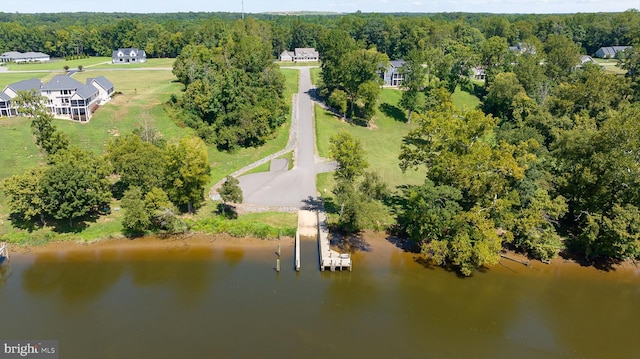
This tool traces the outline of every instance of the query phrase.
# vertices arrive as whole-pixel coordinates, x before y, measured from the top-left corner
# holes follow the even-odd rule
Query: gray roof
[[[632,46],[612,46],[608,47],[602,47],[595,52],[601,51],[604,56],[608,56],[613,57],[615,56],[617,52],[626,50],[627,49],[631,47]]]
[[[613,48],[614,47],[602,47],[598,50],[602,50],[602,53],[605,55],[614,56],[616,52]]]
[[[295,48],[294,51],[296,57],[318,57],[319,55],[315,48]]]
[[[612,46],[612,47],[615,52],[622,51],[623,51],[630,47],[631,46]]]
[[[92,86],[88,85],[80,84],[80,85],[76,90],[76,94],[83,98],[83,99],[87,99],[97,94],[98,90],[98,89]]]
[[[132,51],[136,54],[133,57],[138,57],[138,58],[142,57],[146,57],[146,54],[144,50],[142,50],[135,48],[119,48],[118,50],[114,50],[112,53],[112,58],[114,58],[118,57],[117,54],[118,52],[122,51],[124,55],[123,58],[133,58],[129,55]]]
[[[42,83],[40,79],[34,78],[32,79],[24,80],[8,85],[7,87],[12,89],[14,92],[23,91],[40,90],[42,86]]]
[[[0,92],[0,101],[7,102],[5,101],[10,101],[11,99],[8,95],[2,92]]]
[[[113,83],[110,82],[106,77],[102,76],[95,78],[89,78],[86,80],[86,84],[89,85],[94,81],[97,83],[106,90],[107,90],[114,87]]]
[[[41,58],[47,58],[50,56],[47,54],[45,54],[41,52],[28,52],[24,53],[13,51],[9,52],[7,52],[3,53],[0,57],[14,60],[17,59]]]
[[[403,67],[406,63],[407,62],[401,59],[399,60],[394,60],[390,61],[390,66],[392,67],[399,68]]]
[[[56,91],[63,90],[75,90],[81,86],[85,85],[76,80],[64,75],[57,75],[51,80],[45,84],[42,88],[42,90],[52,90]]]

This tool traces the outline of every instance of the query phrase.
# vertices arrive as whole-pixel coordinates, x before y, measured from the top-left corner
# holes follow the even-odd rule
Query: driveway
[[[263,206],[306,207],[309,200],[316,200],[316,175],[319,173],[333,171],[336,167],[335,162],[324,161],[316,155],[313,116],[314,112],[313,105],[309,92],[312,88],[309,67],[299,67],[299,84],[298,109],[292,113],[298,114],[298,135],[297,148],[293,151],[296,157],[295,162],[296,166],[291,170],[284,168],[279,168],[273,171],[246,175],[238,178],[243,192],[244,204]]]

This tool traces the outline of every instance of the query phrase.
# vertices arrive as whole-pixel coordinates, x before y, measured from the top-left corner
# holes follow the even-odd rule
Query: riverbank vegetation
[[[513,248],[545,261],[563,251],[588,260],[617,261],[640,256],[640,199],[638,145],[640,16],[636,10],[613,14],[522,15],[458,14],[405,15],[357,14],[329,16],[296,16],[256,15],[242,22],[233,14],[34,14],[0,14],[0,51],[44,51],[56,57],[94,55],[109,56],[114,48],[130,46],[144,49],[156,67],[172,67],[175,77],[167,70],[137,69],[124,76],[107,74],[122,93],[98,111],[90,123],[82,126],[66,121],[50,121],[69,139],[69,149],[77,146],[76,158],[101,157],[107,147],[129,139],[134,128],[155,128],[166,139],[174,160],[192,150],[212,169],[209,176],[197,179],[197,191],[178,194],[172,186],[151,181],[122,187],[122,197],[104,198],[102,188],[91,210],[117,206],[125,209],[90,219],[80,210],[58,212],[48,209],[45,216],[66,221],[85,218],[87,225],[76,232],[128,226],[137,230],[160,220],[150,208],[170,202],[188,213],[205,203],[198,213],[184,215],[181,221],[189,228],[189,217],[200,218],[216,212],[215,204],[202,201],[206,188],[235,170],[285,146],[287,138],[289,97],[284,88],[297,85],[291,70],[279,70],[273,61],[281,51],[313,46],[321,51],[320,69],[311,72],[321,100],[331,108],[315,108],[319,154],[339,158],[335,141],[358,144],[370,172],[359,172],[349,179],[320,175],[317,188],[325,195],[331,219],[347,231],[370,227],[387,229],[413,240],[437,263],[455,268],[465,275],[494,262],[502,249]],[[2,177],[21,176],[8,187],[25,188],[55,177],[50,168],[68,166],[40,144],[40,154],[23,119],[0,119],[0,139],[11,147],[0,155]],[[398,90],[380,89],[379,67],[396,58],[408,61],[400,73],[406,78]],[[635,45],[617,54],[615,59],[591,61],[579,55],[593,55],[600,46]],[[105,74],[110,65],[100,63],[101,59],[81,59],[85,72],[74,75],[79,79]],[[376,221],[360,221],[351,209],[364,204],[375,204]],[[14,219],[1,230],[3,235],[25,236]],[[391,190],[383,196],[365,198],[382,182]],[[108,179],[112,185],[127,177],[121,167]],[[174,167],[170,183],[186,182]],[[7,198],[0,210],[8,218]],[[202,226],[224,228],[215,221]],[[9,190],[11,198],[25,193]],[[23,75],[4,80],[8,84]],[[26,211],[14,205],[12,212]],[[30,169],[43,164],[43,170]],[[35,77],[51,76],[40,72]]]

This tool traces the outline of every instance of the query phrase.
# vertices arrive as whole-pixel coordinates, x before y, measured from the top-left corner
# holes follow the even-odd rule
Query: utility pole
[[[244,20],[244,2],[243,0],[241,1],[242,7],[242,20]]]

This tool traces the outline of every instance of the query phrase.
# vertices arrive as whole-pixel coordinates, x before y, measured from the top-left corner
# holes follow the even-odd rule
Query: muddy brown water
[[[354,272],[319,272],[316,242],[307,240],[302,243],[302,271],[293,271],[293,246],[283,248],[281,273],[274,271],[277,242],[260,248],[224,247],[115,249],[103,248],[37,253],[19,256],[0,266],[0,339],[58,339],[60,358],[640,358],[640,271],[629,270],[605,273],[586,268],[563,266],[526,267],[512,262],[464,280],[440,268],[425,268],[413,255],[391,246],[354,254]]]

